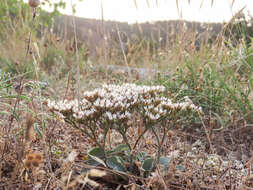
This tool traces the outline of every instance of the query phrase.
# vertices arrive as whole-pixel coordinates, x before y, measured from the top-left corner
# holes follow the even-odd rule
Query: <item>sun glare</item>
[[[72,1],[76,8],[76,16],[88,18],[102,19],[102,12],[101,7],[103,7],[103,16],[105,20],[113,20],[132,23],[139,22],[151,22],[159,20],[173,20],[182,18],[182,19],[191,21],[210,22],[221,22],[230,20],[234,14],[245,6],[244,13],[249,14],[247,13],[253,14],[253,0],[221,0],[214,0],[212,5],[210,0],[190,0],[181,0],[177,6],[176,0],[136,0],[136,5],[134,0],[87,0],[80,2],[77,0]],[[70,15],[72,14],[71,1],[66,1],[66,9],[62,10],[62,13]],[[48,6],[44,6],[43,8],[50,11],[52,9]],[[54,0],[55,3],[60,0]]]

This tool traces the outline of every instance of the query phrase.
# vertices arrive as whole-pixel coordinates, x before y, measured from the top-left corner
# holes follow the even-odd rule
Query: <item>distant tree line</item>
[[[100,51],[102,47],[119,47],[119,41],[116,26],[117,24],[125,48],[128,52],[128,46],[134,43],[144,41],[149,44],[151,53],[154,51],[165,50],[172,47],[176,43],[187,45],[191,45],[198,51],[203,44],[208,45],[212,44],[222,32],[223,32],[227,38],[227,42],[231,41],[234,46],[242,39],[245,39],[248,44],[253,36],[252,18],[248,21],[246,21],[245,16],[241,15],[236,21],[236,22],[228,26],[224,32],[222,30],[225,23],[209,23],[191,22],[182,20],[162,21],[155,22],[153,23],[129,24],[125,22],[105,21],[75,17],[75,20],[77,28],[77,35],[79,42],[79,46],[83,45],[90,49],[90,54],[94,56],[96,55],[97,51]],[[71,16],[62,15],[56,17],[54,21],[54,33],[62,37],[63,38],[71,40],[74,34],[72,23],[73,20]]]
[[[120,47],[117,28],[116,25],[118,26],[123,45],[125,52],[134,51],[134,48],[128,48],[132,46],[140,44],[147,46],[151,54],[171,48],[176,44],[184,46],[183,48],[188,46],[199,50],[202,45],[211,45],[217,38],[220,34],[224,34],[227,39],[227,43],[230,43],[234,46],[243,39],[249,44],[253,36],[253,19],[252,17],[247,21],[244,14],[239,14],[233,23],[229,24],[224,31],[223,26],[227,23],[209,23],[191,22],[182,20],[160,21],[151,23],[131,24],[124,22],[105,21],[99,20],[75,17],[77,29],[78,46],[86,48],[89,50],[89,55],[94,57],[100,52],[106,50],[109,56],[113,56],[120,52]],[[73,43],[74,31],[72,22],[73,20],[72,16],[60,15],[58,9],[59,7],[64,8],[65,4],[61,1],[58,3],[53,4],[55,10],[51,13],[47,13],[40,8],[38,11],[37,23],[37,36],[41,38],[45,36],[46,33],[51,32],[72,44]],[[30,9],[26,3],[22,0],[4,0],[0,2],[0,36],[5,37],[4,32],[11,32],[7,29],[13,27],[17,22],[22,23],[29,23],[29,13]],[[50,3],[50,1],[42,1],[46,3]]]

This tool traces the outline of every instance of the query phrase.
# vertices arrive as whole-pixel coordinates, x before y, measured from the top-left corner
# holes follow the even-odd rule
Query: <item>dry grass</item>
[[[252,89],[252,55],[252,44],[246,49],[243,43],[233,49],[224,45],[227,40],[224,36],[224,30],[230,30],[229,26],[242,11],[241,9],[224,27],[219,37],[211,47],[204,43],[199,51],[194,50],[195,33],[185,33],[182,26],[174,43],[167,46],[167,50],[150,53],[150,47],[144,39],[129,44],[126,60],[130,67],[155,68],[158,72],[151,81],[140,81],[135,75],[131,78],[126,71],[113,71],[94,67],[95,63],[85,58],[86,51],[71,42],[60,39],[50,33],[45,36],[46,40],[37,39],[32,32],[34,29],[20,23],[7,30],[4,43],[0,43],[0,54],[9,64],[9,70],[18,75],[7,80],[1,78],[0,85],[0,189],[207,189],[252,189],[252,143],[253,138],[252,129],[252,100],[248,100]],[[101,164],[96,167],[87,162],[88,151],[95,146],[95,142],[79,131],[73,128],[56,115],[52,115],[43,103],[45,99],[73,98],[80,95],[82,91],[98,87],[103,83],[120,83],[133,81],[139,83],[158,84],[166,86],[168,93],[168,97],[178,100],[187,95],[193,99],[194,103],[203,107],[205,112],[201,119],[191,118],[180,120],[166,136],[164,142],[161,146],[162,154],[171,158],[170,166],[165,170],[161,167],[156,167],[148,177],[143,170],[140,161],[136,161],[133,169],[123,173],[114,170]],[[153,156],[157,149],[154,133],[148,132],[142,139],[132,154],[144,151]],[[127,134],[129,139],[136,140],[142,129],[140,120],[134,118]],[[101,53],[96,61],[106,64],[116,64],[125,62],[122,53],[110,59]],[[112,129],[108,142],[108,149],[114,148],[125,141]],[[32,92],[24,87],[28,80],[44,80],[49,82],[49,87],[45,90],[40,86],[33,85]],[[27,67],[32,71],[27,80],[23,77]],[[98,130],[96,135],[101,137],[102,131]],[[78,89],[74,86],[80,80]],[[245,54],[240,54],[242,46]],[[80,65],[80,74],[78,74],[78,65]],[[38,50],[34,47],[35,42],[38,46]],[[25,38],[30,42],[28,47]],[[134,2],[138,10],[138,2]],[[126,168],[131,166],[126,162]],[[244,91],[249,88],[249,93]],[[116,53],[120,49],[115,48]],[[36,69],[41,72],[35,73]],[[77,76],[74,72],[76,68]]]

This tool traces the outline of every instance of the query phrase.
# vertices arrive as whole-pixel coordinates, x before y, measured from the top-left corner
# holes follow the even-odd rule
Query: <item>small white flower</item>
[[[118,120],[127,119],[127,120],[132,118],[133,114],[136,114],[136,110],[141,111],[142,114],[152,121],[156,121],[163,116],[169,116],[170,113],[174,111],[187,110],[202,112],[201,108],[194,105],[191,100],[187,97],[185,97],[185,102],[179,103],[174,103],[168,98],[164,97],[160,97],[161,93],[165,91],[165,86],[139,86],[135,84],[126,83],[122,85],[108,85],[104,84],[102,88],[84,92],[84,98],[80,101],[80,105],[79,107],[77,99],[69,101],[70,100],[61,100],[57,102],[48,100],[47,102],[48,108],[54,111],[66,112],[67,111],[72,111],[74,118],[83,120],[88,119],[93,119],[94,115],[98,119],[107,119],[111,121]],[[105,112],[102,115],[101,111]]]
[[[107,117],[109,120],[113,120],[111,112],[106,111],[108,112],[105,113]]]

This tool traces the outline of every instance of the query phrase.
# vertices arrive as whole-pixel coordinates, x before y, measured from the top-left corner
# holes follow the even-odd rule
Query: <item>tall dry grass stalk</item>
[[[235,20],[242,12],[246,7],[245,5],[243,8],[242,8],[237,12],[236,13],[229,21],[229,22],[226,23],[222,29],[222,30],[220,34],[217,39],[216,43],[218,44],[218,47],[221,47],[221,45],[224,40],[223,41],[224,37],[223,39],[226,30],[228,30],[229,25],[231,25]]]
[[[28,34],[28,39],[26,51],[25,56],[23,61],[25,65],[21,71],[21,73],[24,73],[25,71],[26,66],[29,54],[33,54],[31,47],[32,33],[33,27],[34,29],[36,15],[37,11],[37,9],[36,7],[32,7],[32,25]],[[17,98],[14,104],[13,113],[10,117],[10,121],[7,128],[7,134],[9,134],[9,133],[12,128],[12,127],[14,120],[14,115],[18,109],[19,104],[21,99],[19,98]],[[23,91],[23,87],[24,83],[25,75],[24,75],[20,77],[19,83],[17,87],[16,88],[18,93],[18,97],[21,96],[21,95]],[[14,32],[15,34],[15,29]]]
[[[124,57],[124,61],[126,66],[128,70],[128,74],[131,78],[131,73],[127,59],[126,54],[124,49],[122,40],[120,34],[119,28],[117,22],[116,24],[117,34],[118,36],[121,49],[122,52]]]
[[[102,29],[102,34],[103,38],[102,40],[102,44],[103,48],[102,46],[104,58],[105,63],[109,62],[108,61],[108,57],[107,46],[108,45],[105,37],[106,37],[104,22],[104,17],[103,0],[101,0],[100,6],[101,8],[101,13]]]
[[[80,102],[80,87],[81,89],[80,80],[80,72],[79,57],[79,53],[77,44],[78,44],[77,38],[76,27],[75,19],[74,14],[74,9],[73,5],[74,7],[72,0],[71,0],[72,12],[73,23],[74,33],[75,50],[76,62],[76,68],[77,72],[76,70],[77,74],[76,72],[77,82],[77,93],[78,105]]]

